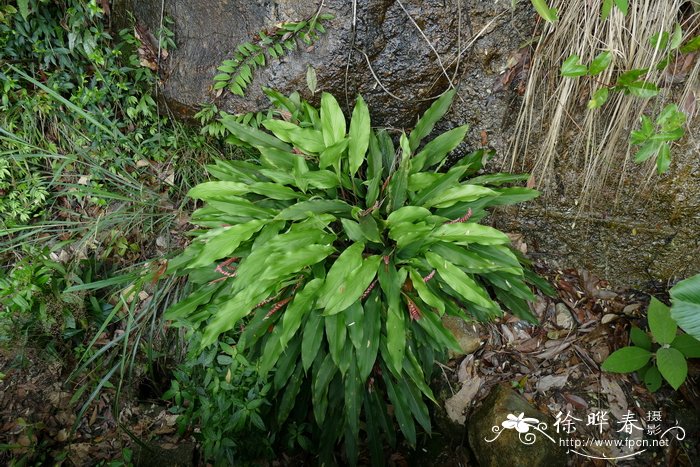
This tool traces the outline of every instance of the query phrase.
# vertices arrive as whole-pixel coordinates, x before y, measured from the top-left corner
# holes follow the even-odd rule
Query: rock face
[[[542,466],[553,467],[568,465],[565,449],[560,447],[556,433],[552,428],[552,420],[529,405],[525,399],[506,386],[500,385],[495,387],[467,421],[469,443],[481,467],[497,467],[504,466],[523,467]],[[520,434],[517,430],[504,428],[501,423],[509,419],[509,415],[517,417],[522,413],[524,418],[530,418],[546,423],[548,428],[542,430],[556,441],[554,442],[531,426],[526,433]],[[529,434],[535,436],[533,444],[527,444]],[[495,433],[491,427],[498,427],[501,433]],[[529,424],[538,425],[534,422]]]
[[[459,23],[461,16],[457,2],[439,0],[357,1],[357,9],[353,15],[353,2],[341,0],[326,0],[322,11],[336,16],[324,25],[328,32],[310,48],[298,40],[298,49],[279,61],[273,60],[268,65],[254,72],[254,79],[243,99],[226,92],[215,101],[220,108],[236,113],[265,109],[269,101],[260,90],[262,85],[288,94],[298,89],[308,98],[313,98],[306,84],[307,67],[312,66],[316,71],[319,91],[332,92],[341,103],[353,102],[356,94],[362,94],[373,113],[373,123],[394,126],[412,125],[418,114],[430,104],[431,99],[446,90],[457,68],[459,34],[466,26]],[[164,96],[177,108],[193,111],[200,104],[214,100],[211,84],[217,68],[224,60],[231,57],[237,46],[245,42],[255,42],[257,33],[282,22],[295,22],[312,17],[318,9],[319,1],[231,1],[165,0],[163,10],[165,15],[173,20],[177,47],[165,62]],[[119,10],[130,10],[153,34],[160,26],[161,1],[120,0]]]
[[[116,0],[112,10],[116,16],[129,11],[152,35],[161,25],[161,10],[171,20],[177,48],[162,62],[163,94],[175,114],[192,115],[201,103],[215,102],[219,108],[235,113],[264,109],[268,101],[260,90],[262,85],[288,93],[297,90],[317,104],[319,93],[312,96],[305,83],[308,66],[316,69],[318,90],[332,92],[346,109],[360,92],[371,110],[373,125],[409,129],[432,99],[454,83],[459,89],[451,110],[436,130],[441,131],[467,122],[472,127],[464,145],[456,150],[455,158],[479,147],[493,148],[499,154],[488,170],[510,170],[509,152],[530,64],[529,49],[520,47],[531,39],[537,16],[528,2],[520,1],[513,10],[509,1],[478,0],[463,2],[444,0],[325,0],[322,11],[336,16],[325,25],[327,32],[311,48],[298,41],[298,50],[256,71],[244,99],[226,92],[217,98],[211,88],[216,69],[243,42],[254,41],[258,32],[281,22],[302,20],[313,16],[321,3],[305,1],[173,0]],[[616,182],[591,210],[581,215],[577,206],[581,174],[576,155],[564,152],[551,171],[556,184],[547,186],[540,201],[497,212],[496,226],[507,231],[525,233],[525,240],[540,257],[552,261],[554,267],[582,267],[593,271],[616,286],[649,286],[650,282],[688,276],[700,271],[700,162],[697,156],[700,149],[696,118],[682,147],[674,147],[674,160],[670,174],[651,182],[651,189],[638,190],[641,180],[650,178],[647,169],[614,168],[611,180],[624,171],[629,173],[619,191]],[[534,149],[541,134],[530,134]],[[549,122],[541,121],[539,126],[546,128]]]

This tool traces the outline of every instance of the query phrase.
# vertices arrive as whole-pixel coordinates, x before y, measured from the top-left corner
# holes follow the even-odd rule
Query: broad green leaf
[[[436,404],[438,403],[426,379],[426,377],[416,356],[413,350],[411,349],[406,353],[406,357],[404,363],[404,369],[406,373],[420,391],[431,401]]]
[[[350,140],[349,145],[349,161],[350,177],[354,176],[357,171],[364,161],[369,144],[369,140],[371,129],[369,110],[361,96],[358,96],[352,115],[350,124],[349,133]]]
[[[381,312],[382,302],[379,291],[375,290],[368,297],[364,305],[363,328],[363,341],[361,346],[356,349],[359,373],[360,377],[363,382],[367,380],[374,366],[376,359],[379,346],[381,327]]]
[[[380,185],[383,173],[383,156],[380,148],[378,139],[375,132],[371,131],[369,142],[367,174],[367,183],[366,206],[372,206],[378,199]]]
[[[303,334],[301,353],[304,371],[308,371],[316,357],[322,343],[323,339],[324,319],[320,312],[312,311],[311,312],[305,326]]]
[[[615,373],[627,373],[635,371],[643,367],[651,359],[652,353],[640,347],[636,347],[624,347],[612,353],[603,363],[600,368],[605,371]]]
[[[246,223],[213,229],[197,238],[197,242],[203,242],[204,246],[199,254],[187,267],[193,268],[211,265],[216,260],[231,255],[239,246],[243,242],[248,240],[267,223],[262,220],[253,220]]]
[[[442,257],[431,252],[425,254],[426,259],[431,266],[436,269],[441,279],[461,296],[466,300],[474,303],[485,308],[493,308],[494,304],[490,299],[482,287],[478,285],[475,281],[460,269]]]
[[[684,45],[680,48],[680,52],[684,54],[688,54],[700,50],[700,35],[697,35],[691,39]]]
[[[491,196],[495,197],[499,194],[491,189],[478,185],[474,185],[462,184],[448,189],[428,199],[422,206],[431,207],[444,208],[452,206],[457,203],[473,201],[483,197]]]
[[[580,57],[577,55],[572,55],[563,62],[560,70],[560,74],[565,77],[577,77],[586,75],[588,71],[588,68],[580,63]]]
[[[319,154],[325,150],[327,146],[324,142],[323,134],[317,130],[309,128],[299,128],[289,133],[290,139],[294,146],[306,153]]]
[[[687,118],[685,114],[679,110],[677,104],[669,104],[660,112],[656,119],[656,124],[660,126],[663,131],[671,131],[683,126]]]
[[[306,284],[302,290],[297,293],[292,301],[288,306],[282,318],[282,329],[280,339],[280,345],[284,348],[297,332],[305,316],[311,311],[316,298],[317,294],[323,283],[323,279],[315,278]]]
[[[657,367],[652,365],[645,373],[643,378],[645,385],[650,392],[655,392],[661,387],[662,383],[662,376]]]
[[[422,398],[421,392],[415,384],[411,384],[407,380],[402,378],[397,382],[397,390],[405,399],[410,410],[413,416],[429,435],[431,432],[431,424],[428,409]]]
[[[346,150],[348,148],[349,140],[345,138],[328,147],[320,154],[319,161],[319,168],[323,169],[330,166],[336,166],[341,159],[343,154]]]
[[[542,19],[548,22],[555,22],[558,20],[556,8],[550,8],[546,0],[530,0],[535,9]]]
[[[388,185],[388,193],[387,212],[390,213],[404,206],[407,196],[408,177],[411,169],[411,159],[404,159],[401,163],[398,170],[394,172]]]
[[[414,288],[423,302],[439,311],[441,315],[445,313],[445,307],[443,301],[438,297],[428,288],[420,274],[414,268],[409,268],[408,271]]]
[[[672,347],[680,351],[687,358],[700,358],[700,341],[699,341],[688,334],[682,334],[677,336],[671,344],[671,348]]]
[[[18,0],[17,3],[18,8],[21,15],[24,20],[28,20],[27,19],[29,15],[29,0]]]
[[[201,183],[190,189],[187,195],[192,198],[197,199],[206,200],[223,197],[230,195],[242,195],[249,192],[248,185],[244,183],[225,181],[213,181]]]
[[[402,432],[411,446],[415,446],[416,442],[416,433],[412,415],[407,400],[408,395],[402,393],[396,385],[388,371],[383,371],[382,374],[387,390],[387,395],[394,408],[394,414]]]
[[[588,103],[587,106],[588,109],[595,109],[600,107],[607,101],[609,94],[609,89],[606,87],[599,89],[595,91],[591,99]]]
[[[300,130],[299,126],[293,123],[282,120],[269,119],[263,121],[262,124],[266,129],[270,131],[281,140],[288,143],[292,142],[291,134],[296,131]]]
[[[423,149],[414,157],[412,167],[412,172],[415,173],[443,162],[447,155],[453,151],[463,140],[470,125],[463,125],[443,133],[425,145]]]
[[[663,345],[672,343],[676,337],[677,329],[677,325],[671,316],[670,308],[652,296],[648,309],[648,319],[650,331],[656,342]]]
[[[611,12],[614,5],[614,0],[603,0],[603,2],[601,12],[601,20],[604,21],[608,18]]]
[[[508,236],[502,232],[492,227],[470,222],[458,223],[441,225],[433,232],[431,236],[438,241],[452,242],[465,245],[472,243],[484,245],[510,244],[510,240]]]
[[[327,200],[317,199],[319,200],[304,201],[291,206],[280,211],[276,218],[280,220],[300,220],[309,217],[313,214],[334,213],[332,214],[350,215],[353,207],[341,200]]]
[[[298,360],[301,343],[301,338],[296,338],[290,342],[290,344],[283,352],[277,364],[277,370],[274,375],[274,386],[277,391],[280,391],[287,383],[294,372]]]
[[[240,319],[248,315],[254,308],[260,302],[270,295],[270,292],[264,284],[256,284],[256,286],[252,286],[223,303],[219,308],[211,321],[205,327],[201,343],[201,348],[205,348],[215,342],[221,334],[234,328]]]
[[[235,121],[235,117],[231,115],[225,115],[220,121],[231,133],[239,139],[255,147],[266,147],[275,148],[287,152],[291,151],[291,147],[279,139],[260,130],[258,130],[247,125],[244,125]]]
[[[670,293],[672,305],[671,312],[671,316],[685,332],[696,339],[700,340],[700,273],[680,282],[671,288]]]
[[[413,200],[412,204],[419,206],[424,205],[426,201],[434,197],[457,184],[467,171],[469,167],[465,166],[452,167],[446,174],[430,174],[436,176],[436,180],[427,187],[418,192]]]
[[[331,94],[324,92],[321,98],[321,108],[320,117],[324,143],[327,147],[331,146],[344,138],[346,134],[346,124],[344,115],[336,99]]]
[[[347,237],[354,242],[364,242],[366,239],[362,230],[359,223],[349,219],[343,218],[342,217],[341,222],[344,230]]]
[[[651,351],[652,344],[651,340],[647,334],[639,328],[635,326],[632,326],[630,332],[630,337],[631,341],[635,346],[640,347],[646,350]]]
[[[354,353],[353,352],[348,371],[344,379],[344,406],[346,421],[351,432],[352,438],[356,439],[359,435],[359,426],[360,412],[362,401],[362,393],[364,390],[359,374]]]
[[[347,333],[345,315],[343,312],[324,318],[326,335],[329,351],[332,358],[336,365],[340,368],[343,375],[345,373],[342,368],[342,363],[348,363],[343,361],[343,350],[345,346],[347,337]]]
[[[615,0],[615,4],[617,7],[622,13],[622,14],[626,16],[628,12],[628,0]]]
[[[661,175],[667,172],[670,166],[671,161],[670,154],[670,147],[667,143],[663,143],[659,149],[656,162],[657,168],[657,174]]]
[[[325,358],[318,371],[314,373],[312,396],[312,400],[314,411],[314,416],[318,426],[323,425],[326,415],[326,410],[328,406],[328,391],[330,384],[338,369],[329,353]]]
[[[347,328],[350,339],[355,349],[360,349],[364,343],[364,323],[363,325],[364,317],[364,310],[361,301],[357,300],[344,311],[344,315],[347,320]]]
[[[594,76],[599,74],[605,70],[612,62],[612,54],[608,51],[604,51],[594,58],[589,67],[588,72],[589,75]]]
[[[640,163],[645,161],[651,158],[656,156],[660,150],[663,143],[658,141],[648,141],[642,145],[635,155],[635,162]]]
[[[416,206],[404,206],[392,212],[387,218],[386,222],[387,226],[397,225],[401,223],[423,220],[432,214],[428,209]]]
[[[461,347],[451,332],[445,328],[437,314],[425,312],[421,319],[417,320],[416,323],[430,336],[433,341],[444,349],[449,349],[457,352],[461,352]]]
[[[635,81],[625,86],[625,92],[641,98],[649,98],[654,97],[659,94],[659,89],[657,85],[653,83],[645,81]]]
[[[375,254],[364,259],[361,266],[344,277],[341,285],[331,297],[325,308],[324,315],[330,315],[341,312],[358,300],[369,286],[376,276],[381,257]],[[329,278],[332,270],[329,273]]]
[[[280,425],[284,423],[293,409],[303,381],[304,381],[303,369],[301,364],[297,364],[296,368],[289,381],[290,381],[286,386],[277,411],[277,421]]]
[[[219,288],[211,285],[207,285],[202,287],[201,287],[186,298],[178,302],[166,310],[164,316],[164,320],[178,320],[187,318],[190,315],[197,309],[199,305],[204,304],[209,302],[212,296]]]
[[[335,261],[328,272],[325,282],[319,292],[319,296],[317,302],[320,308],[326,308],[334,299],[334,297],[344,285],[349,276],[362,265],[364,247],[364,243],[360,242],[356,242],[344,250]]]
[[[379,283],[383,291],[387,305],[385,326],[387,334],[386,346],[390,359],[387,363],[390,367],[392,371],[397,376],[401,374],[406,344],[406,315],[403,309],[400,298],[401,288],[406,277],[406,270],[397,271],[393,263],[391,261],[389,265],[382,264],[379,268]]]
[[[688,369],[686,360],[683,354],[678,350],[674,348],[659,348],[656,353],[656,363],[659,371],[666,381],[676,390],[678,390],[685,380],[687,376]]]
[[[435,124],[443,117],[450,107],[456,91],[451,89],[439,97],[428,109],[418,121],[414,129],[410,132],[408,140],[411,151],[416,151],[419,146],[421,141],[432,132]]]

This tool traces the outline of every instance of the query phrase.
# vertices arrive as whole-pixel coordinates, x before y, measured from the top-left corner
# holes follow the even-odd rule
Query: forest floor
[[[449,414],[470,426],[469,414],[495,385],[505,384],[521,394],[536,409],[554,419],[561,413],[577,417],[576,432],[567,434],[572,438],[616,439],[620,436],[618,423],[631,411],[644,431],[650,428],[649,414],[659,412],[661,426],[682,426],[686,432],[684,441],[674,440],[667,449],[651,449],[632,460],[630,465],[691,466],[698,455],[697,441],[700,437],[700,367],[691,363],[689,378],[677,393],[666,387],[652,394],[634,374],[618,375],[600,372],[600,363],[614,350],[626,345],[629,327],[633,324],[645,330],[644,314],[646,295],[638,292],[610,290],[606,282],[584,271],[567,270],[542,272],[558,290],[556,298],[539,295],[532,307],[542,324],[534,326],[512,317],[479,327],[480,348],[472,354],[450,360],[436,372],[435,386],[444,388]],[[170,386],[155,387],[153,382],[135,377],[119,399],[119,407],[115,408],[116,388],[106,388],[78,421],[77,410],[86,395],[74,393],[81,381],[65,382],[72,370],[71,363],[45,353],[17,348],[0,352],[0,447],[0,464],[24,458],[68,465],[196,465],[197,453],[192,434],[177,435],[176,417],[159,397]],[[438,424],[434,436],[415,452],[400,446],[393,452],[386,451],[389,465],[477,465],[469,450],[466,434],[457,424]],[[312,460],[304,454],[284,453],[271,465],[299,465]],[[583,451],[593,457],[612,457],[624,455],[622,449],[613,447],[588,447]],[[599,426],[587,424],[587,415],[602,410],[610,414],[609,424],[599,433]],[[606,465],[606,462],[568,453],[569,465]]]

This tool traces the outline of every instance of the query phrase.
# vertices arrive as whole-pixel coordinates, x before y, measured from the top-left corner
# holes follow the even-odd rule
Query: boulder
[[[567,465],[566,450],[559,446],[558,436],[552,427],[553,421],[550,417],[538,411],[516,392],[504,385],[499,385],[494,387],[484,401],[473,413],[467,422],[468,437],[470,446],[481,467],[494,467],[501,466],[524,467],[541,466],[554,467]],[[518,418],[522,413],[522,418],[533,419],[527,432],[521,433],[515,429],[504,428],[502,423],[514,417]],[[545,434],[537,430],[538,425]],[[538,423],[546,423],[546,427]]]
[[[163,62],[163,95],[174,110],[191,115],[203,103],[215,102],[219,108],[234,113],[262,110],[270,103],[260,89],[263,85],[287,94],[299,90],[306,99],[317,100],[319,93],[313,96],[306,85],[307,68],[313,67],[317,75],[318,90],[333,93],[342,104],[353,105],[356,94],[362,94],[371,110],[374,124],[390,126],[411,126],[433,98],[446,90],[456,70],[460,31],[466,40],[466,11],[462,19],[458,2],[410,0],[357,1],[354,13],[353,2],[334,0],[324,1],[322,11],[336,17],[324,24],[327,32],[310,47],[299,40],[295,51],[254,71],[254,78],[243,98],[224,91],[218,98],[212,88],[212,80],[222,62],[231,57],[241,43],[259,41],[258,32],[286,22],[296,22],[313,17],[319,8],[319,1],[236,1],[163,0],[117,0],[116,12],[130,11],[154,38],[161,24],[161,12],[172,21],[177,46]]]

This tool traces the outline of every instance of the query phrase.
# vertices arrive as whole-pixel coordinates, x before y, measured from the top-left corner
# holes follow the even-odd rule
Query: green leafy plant
[[[401,431],[412,446],[416,443],[416,423],[429,432],[431,424],[426,400],[435,400],[428,383],[435,359],[459,345],[440,320],[445,313],[467,320],[494,318],[504,313],[495,298],[517,316],[535,322],[526,302],[534,298],[528,284],[544,282],[522,264],[526,261],[510,248],[509,237],[494,228],[478,224],[488,207],[522,202],[538,196],[537,190],[502,185],[527,180],[527,175],[498,174],[475,176],[489,154],[480,150],[447,167],[447,156],[463,141],[468,126],[454,128],[422,144],[451,104],[455,91],[448,92],[433,103],[409,134],[400,133],[398,148],[386,130],[373,130],[365,101],[358,96],[349,125],[335,98],[324,92],[319,110],[299,98],[297,92],[289,97],[266,90],[278,113],[260,123],[269,133],[224,116],[221,120],[240,144],[255,152],[258,158],[250,161],[218,161],[207,169],[216,180],[197,185],[188,195],[205,203],[192,216],[191,222],[201,227],[191,245],[168,265],[169,274],[188,275],[194,292],[165,313],[167,318],[203,330],[202,347],[215,345],[220,336],[241,332],[235,347],[259,363],[262,376],[275,369],[271,394],[276,402],[276,424],[283,425],[296,406],[303,419],[312,412],[323,460],[327,463],[336,443],[343,438],[348,460],[356,463],[360,431],[364,432],[377,462],[381,459],[382,432],[390,442],[396,438],[385,400],[390,402]]]
[[[641,118],[641,125],[639,129],[631,132],[630,143],[641,146],[635,155],[635,162],[640,163],[655,156],[658,174],[663,174],[668,170],[671,161],[670,154],[670,143],[681,139],[685,134],[683,126],[686,120],[685,114],[679,110],[676,104],[669,104],[663,109],[654,122],[644,114]]]
[[[258,68],[266,65],[271,59],[278,60],[296,49],[299,39],[308,46],[312,45],[318,38],[320,34],[324,34],[326,30],[323,23],[335,17],[330,14],[323,14],[319,12],[309,19],[297,22],[287,22],[277,25],[273,28],[259,31],[255,42],[246,42],[238,46],[233,58],[225,60],[218,68],[219,73],[214,78],[213,90],[221,90],[225,88],[234,94],[244,96],[246,89],[252,81],[254,71]]]
[[[676,390],[681,386],[687,377],[688,369],[686,359],[700,357],[700,341],[688,334],[677,334],[678,326],[672,316],[670,308],[658,300],[652,297],[648,310],[648,320],[651,336],[637,327],[632,327],[630,333],[630,339],[633,345],[615,351],[604,361],[601,367],[605,371],[617,373],[628,373],[636,371],[649,390],[653,392],[661,388],[663,378]]]
[[[670,289],[671,303],[672,303],[671,312],[672,317],[684,331],[696,339],[700,341],[700,273],[678,283]]]
[[[185,362],[175,372],[175,378],[170,389],[163,395],[164,399],[175,402],[172,412],[180,415],[176,421],[181,435],[188,429],[200,427],[195,436],[202,444],[203,460],[214,461],[216,465],[234,465],[241,460],[271,453],[269,444],[261,441],[266,439],[264,422],[261,416],[270,408],[266,396],[272,385],[259,377],[257,368],[244,357],[233,344],[233,340],[229,339],[227,344],[224,340],[202,353],[196,345],[192,346]]]
[[[649,38],[650,44],[664,56],[655,67],[629,70],[620,73],[613,84],[600,86],[593,94],[587,105],[588,109],[596,109],[604,105],[612,92],[620,92],[645,99],[656,97],[660,91],[658,85],[644,78],[652,69],[663,70],[670,64],[674,53],[692,53],[700,48],[700,42],[698,37],[690,40],[681,47],[683,40],[683,31],[677,23],[672,34],[665,31]],[[674,104],[668,104],[659,114],[654,121],[646,115],[642,116],[640,128],[631,132],[629,144],[641,146],[635,155],[635,162],[640,163],[653,157],[656,159],[657,171],[660,175],[668,171],[671,160],[671,143],[684,137],[685,114]],[[573,78],[586,76],[593,78],[608,68],[614,62],[610,51],[603,51],[594,58],[589,66],[582,64],[578,55],[571,55],[562,64],[560,71],[561,76]],[[601,19],[605,20],[613,4],[613,0],[605,0]],[[614,2],[623,13],[627,14],[627,0],[619,1]]]

